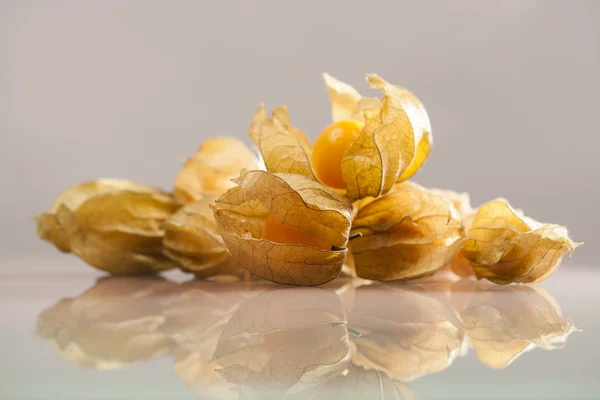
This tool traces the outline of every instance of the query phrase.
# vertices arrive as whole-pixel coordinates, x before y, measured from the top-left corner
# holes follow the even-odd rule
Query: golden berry
[[[301,244],[317,248],[323,250],[331,250],[331,245],[327,245],[319,242],[306,234],[281,223],[269,215],[266,220],[264,238],[273,242],[283,244]]]
[[[357,138],[362,128],[361,124],[355,121],[349,120],[344,120],[332,124],[328,126],[322,131],[317,139],[313,148],[312,159],[312,167],[318,179],[327,186],[343,190],[346,186],[342,174],[341,163],[346,151]]]

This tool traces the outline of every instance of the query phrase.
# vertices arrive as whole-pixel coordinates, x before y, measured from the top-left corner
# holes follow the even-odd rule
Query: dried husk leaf
[[[121,190],[96,195],[88,199],[75,210],[71,210],[61,205],[56,215],[57,219],[64,230],[72,252],[94,267],[115,275],[126,275],[150,273],[172,268],[176,265],[163,254],[162,240],[164,235],[163,222],[177,210],[178,204],[170,197],[159,192],[149,193],[134,192],[129,190]]]
[[[428,190],[436,194],[442,195],[452,202],[454,206],[459,213],[462,219],[463,232],[463,236],[465,236],[471,226],[475,213],[471,205],[469,194],[464,192],[461,193],[446,189],[430,188]],[[474,272],[469,261],[459,251],[456,256],[446,267],[457,275],[463,277],[474,275]]]
[[[389,399],[402,400],[418,400],[417,394],[405,383],[395,380],[376,370],[367,370],[357,366],[351,365],[346,374],[341,374],[318,387],[311,397],[311,400],[327,400],[336,398],[350,400],[358,399],[371,400],[385,400]]]
[[[347,251],[345,247],[347,243],[352,213],[352,207],[348,200],[313,180],[300,175],[274,174],[263,171],[248,171],[234,181],[238,186],[228,191],[215,204],[215,218],[224,241],[234,259],[247,270],[263,278],[279,283],[302,285],[315,285],[324,283],[333,279],[339,274]],[[264,239],[264,222],[269,215],[279,222],[303,233],[322,243],[334,245],[336,250],[327,251],[300,244],[280,244]]]
[[[352,201],[370,196],[375,197],[387,193],[398,179],[400,172],[409,164],[414,148],[414,139],[411,125],[405,113],[400,108],[392,121],[385,118],[384,109],[368,109],[363,112],[365,124],[359,135],[346,152],[342,161],[342,175],[346,185],[347,195]]]
[[[506,284],[514,282],[525,283],[539,282],[549,277],[559,267],[562,257],[571,252],[579,245],[571,240],[565,227],[552,224],[543,224],[523,216],[521,212],[514,210],[504,199],[497,199],[489,202],[480,207],[473,218],[472,225],[468,232],[468,237],[462,249],[462,254],[469,260],[478,279],[485,278],[497,284]]]
[[[354,351],[352,360],[354,364],[363,368],[381,372],[393,379],[403,381],[410,381],[426,375],[436,373],[448,367],[460,352],[464,335],[459,318],[449,304],[448,300],[438,288],[425,285],[413,284],[402,285],[377,284],[359,287],[356,292],[352,310],[348,315],[348,326],[350,330],[358,333],[351,337]]]
[[[367,74],[367,81],[371,87],[382,90],[384,95],[382,99],[362,98],[352,87],[325,74],[325,80],[329,91],[332,104],[334,121],[341,119],[354,119],[363,123],[364,127],[359,136],[347,151],[342,162],[342,173],[347,189],[347,195],[352,201],[369,196],[376,197],[389,191],[394,183],[405,181],[415,174],[427,159],[432,145],[431,128],[428,116],[422,103],[408,90],[388,83],[376,75]]]
[[[332,107],[332,120],[335,122],[352,119],[356,109],[361,99],[360,93],[351,86],[345,83],[340,81],[326,73],[323,73],[323,77],[329,94]]]
[[[285,173],[302,175],[314,178],[310,163],[312,148],[308,139],[304,133],[291,125],[287,107],[283,106],[272,109],[272,117],[269,117],[262,104],[252,119],[249,129],[249,136],[257,146],[263,158],[267,171],[274,173]]]
[[[298,393],[305,387],[321,383],[338,374],[348,366],[350,359],[350,349],[344,309],[335,294],[326,290],[297,288],[291,289],[284,288],[267,292],[247,302],[237,311],[224,328],[213,357],[222,368],[218,371],[228,382],[237,384],[237,390],[246,399],[279,398],[290,392]]]
[[[78,184],[68,189],[59,196],[52,205],[49,210],[37,217],[37,232],[39,237],[52,243],[60,250],[64,252],[71,252],[71,246],[64,226],[61,225],[57,215],[59,209],[66,208],[71,211],[75,211],[88,199],[96,195],[115,191],[126,190],[134,192],[147,193],[158,193],[158,189],[150,186],[137,184],[127,180],[121,179],[101,179],[94,181],[89,181]]]
[[[449,263],[455,256],[462,242],[462,230],[461,217],[451,202],[445,196],[433,193],[413,183],[404,183],[395,186],[394,191],[374,200],[362,202],[353,223],[351,234],[361,233],[363,237],[353,240],[351,246],[357,275],[365,279],[384,280],[410,279],[430,273]]]
[[[229,137],[218,137],[206,141],[199,146],[195,155],[187,160],[175,180],[174,196],[177,201],[184,204],[202,199],[206,192],[220,194],[233,186],[230,180],[238,175],[242,169],[259,169],[260,165],[258,158],[244,143],[237,139]]]
[[[382,109],[382,103],[381,99],[377,98],[363,97],[357,104],[353,114],[352,113],[352,117],[350,118],[363,124],[365,123],[365,114],[364,116],[365,111],[369,110]]]
[[[470,202],[470,197],[468,193],[464,192],[456,192],[451,190],[435,188],[429,188],[428,190],[433,193],[441,195],[445,197],[450,200],[463,219],[463,226],[465,219],[474,213],[473,209]]]
[[[193,273],[197,278],[202,279],[218,275],[232,275],[242,278],[246,272],[231,256],[224,243],[217,226],[211,206],[221,195],[206,193],[203,199],[186,205],[165,221],[164,229],[165,233],[163,241],[165,255],[177,263],[182,270]]]
[[[470,261],[464,257],[464,256],[460,250],[456,255],[456,257],[448,264],[447,268],[457,275],[461,277],[466,277],[473,276],[474,272]]]
[[[37,322],[38,335],[53,342],[55,348],[61,357],[70,362],[80,366],[100,370],[105,370],[119,368],[137,361],[146,360],[170,354],[174,347],[174,341],[160,330],[166,320],[162,314],[163,308],[159,294],[176,284],[158,279],[126,277],[100,279],[92,288],[75,298],[65,298],[39,314]]]
[[[511,286],[484,288],[477,290],[469,305],[461,314],[466,332],[480,360],[485,364],[493,368],[504,368],[526,351],[536,347],[549,350],[563,347],[569,335],[577,330],[570,321],[564,319],[556,302],[549,294],[539,287],[533,286]]]
[[[432,143],[431,128],[431,124],[427,113],[423,104],[413,93],[402,87],[390,84],[375,74],[367,74],[367,81],[372,88],[380,89],[385,94],[382,102],[384,105],[383,112],[395,116],[402,109],[401,115],[406,114],[410,122],[414,136],[414,148],[410,163],[404,167],[397,181],[403,181],[408,179],[414,175],[426,161],[430,152]],[[393,118],[389,116],[386,118]]]

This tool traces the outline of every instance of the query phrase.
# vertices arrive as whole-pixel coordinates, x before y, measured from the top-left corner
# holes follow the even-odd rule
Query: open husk
[[[332,105],[332,115],[334,122],[352,119],[360,123],[363,127],[359,135],[346,152],[340,166],[346,187],[345,194],[352,201],[370,196],[375,197],[389,192],[395,183],[404,181],[412,176],[424,163],[428,157],[432,142],[430,121],[423,105],[412,93],[401,87],[392,85],[375,75],[367,75],[367,80],[370,86],[381,90],[384,96],[380,99],[370,98],[362,98],[358,92],[350,86],[328,75],[324,74]],[[259,149],[269,172],[298,174],[314,178],[311,162],[312,146],[304,133],[291,125],[287,107],[281,106],[273,109],[271,118],[261,105],[253,119],[248,133]]]
[[[373,73],[366,76],[369,86],[381,90],[384,96],[380,99],[363,98],[350,86],[324,73],[325,81],[332,105],[332,118],[336,121],[347,119],[357,120],[365,124],[362,132],[346,153],[342,162],[342,170],[347,189],[347,196],[353,200],[370,196],[375,197],[390,191],[394,183],[405,181],[415,174],[426,161],[432,145],[431,126],[427,113],[423,105],[413,93],[399,86],[392,85]]]

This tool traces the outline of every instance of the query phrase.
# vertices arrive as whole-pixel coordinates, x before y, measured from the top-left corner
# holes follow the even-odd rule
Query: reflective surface
[[[394,285],[340,279],[320,288],[294,288],[263,282],[225,282],[191,281],[182,273],[170,273],[161,278],[108,278],[86,270],[73,270],[49,264],[45,269],[30,264],[14,273],[2,272],[1,288],[4,356],[1,361],[0,398],[21,399],[159,399],[261,399],[278,398],[313,399],[516,398],[596,398],[600,393],[595,377],[598,324],[596,314],[598,274],[574,267],[565,268],[543,287],[531,285],[501,286],[441,276]],[[562,312],[560,303],[568,304],[568,311]]]

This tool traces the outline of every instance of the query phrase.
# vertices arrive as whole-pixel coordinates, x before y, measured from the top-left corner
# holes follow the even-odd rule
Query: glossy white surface
[[[538,286],[483,286],[473,281],[416,281],[406,284],[359,286],[359,282],[340,280],[320,288],[289,288],[262,282],[250,284],[195,282],[179,272],[166,273],[163,279],[111,278],[96,282],[102,276],[72,257],[63,257],[56,261],[6,260],[0,273],[1,324],[0,399],[109,399],[276,398],[283,395],[300,399],[341,398],[475,398],[598,398],[600,394],[596,365],[600,352],[596,343],[600,333],[597,311],[600,274],[592,268],[565,265],[548,282]],[[489,363],[501,367],[509,359],[507,347],[515,348],[513,360],[507,368],[492,369]],[[563,338],[567,345],[554,351],[539,348],[562,347]],[[574,333],[571,324],[583,331]]]

